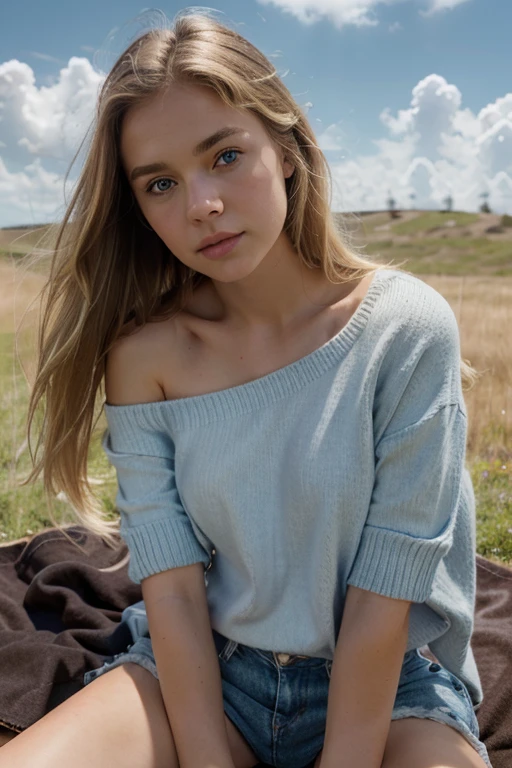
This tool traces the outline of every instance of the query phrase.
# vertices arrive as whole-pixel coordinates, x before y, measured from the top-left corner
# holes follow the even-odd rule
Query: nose
[[[189,192],[187,206],[189,219],[193,221],[202,220],[209,217],[211,213],[215,212],[219,214],[223,212],[224,206],[220,196],[216,190],[206,182],[202,181],[197,183]]]

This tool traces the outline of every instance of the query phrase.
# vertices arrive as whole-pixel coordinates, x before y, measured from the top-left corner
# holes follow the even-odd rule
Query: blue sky
[[[512,4],[506,0],[248,0],[228,0],[209,7],[269,56],[295,98],[304,108],[335,175],[334,210],[359,210],[384,206],[389,188],[405,208],[413,198],[424,207],[437,207],[449,191],[460,209],[475,210],[481,191],[490,191],[495,209],[512,210]],[[132,0],[78,3],[50,0],[43,2],[10,3],[9,12],[0,22],[0,226],[55,219],[62,210],[62,179],[79,136],[91,115],[100,70],[105,72],[140,27],[139,15],[145,8]],[[69,115],[79,96],[81,124],[69,129]],[[71,102],[72,83],[90,80],[90,87]],[[176,12],[188,6],[170,3],[158,7],[171,19]],[[61,135],[58,149],[55,136]]]

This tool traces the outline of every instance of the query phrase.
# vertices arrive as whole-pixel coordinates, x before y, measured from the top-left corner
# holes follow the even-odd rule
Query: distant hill
[[[403,263],[404,268],[417,274],[473,275],[482,274],[493,276],[512,275],[512,217],[495,214],[406,210],[399,213],[398,218],[391,218],[389,212],[379,212],[356,217],[334,215],[350,233],[354,245],[361,246],[367,254],[386,262]]]
[[[14,255],[24,254],[31,251],[47,233],[51,225],[47,224],[33,225],[25,227],[12,227],[0,228],[0,253],[10,252]]]
[[[388,211],[349,213],[333,213],[334,219],[349,235],[353,244],[375,258],[388,262],[401,263],[405,261],[404,268],[419,274],[461,274],[512,275],[512,216],[503,216],[495,214],[455,212],[444,212],[428,210],[403,210],[393,220]],[[48,232],[50,224],[0,229],[0,257],[10,256],[16,259],[36,250],[40,252],[51,248]]]

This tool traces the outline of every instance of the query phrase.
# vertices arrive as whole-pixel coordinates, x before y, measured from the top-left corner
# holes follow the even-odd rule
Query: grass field
[[[360,224],[354,223],[354,243],[363,246],[367,253],[384,261],[392,260],[398,264],[407,259],[408,269],[421,276],[434,274],[460,276],[465,275],[512,276],[512,218],[491,214],[480,214],[403,211],[399,219],[391,220],[386,212],[364,216]]]
[[[392,222],[385,212],[363,217],[358,224],[353,220],[351,227],[355,244],[363,246],[371,253],[379,253],[382,260],[407,261],[404,268],[418,275],[446,297],[455,312],[460,327],[462,354],[481,374],[477,383],[466,395],[469,419],[468,458],[477,500],[477,552],[488,559],[512,565],[512,353],[508,337],[512,326],[512,227],[502,226],[499,216],[408,211]],[[34,363],[36,304],[23,316],[44,281],[41,271],[21,273],[19,258],[37,246],[45,230],[27,231],[0,230],[0,540],[7,541],[35,532],[50,525],[41,480],[28,487],[18,487],[17,481],[26,475],[30,466],[25,431],[28,386]],[[116,517],[114,502],[116,486],[115,473],[106,460],[98,440],[106,424],[102,414],[90,448],[89,474],[99,499],[110,518]],[[63,500],[57,502],[60,521],[73,522],[73,512]],[[15,328],[19,347],[15,350]]]

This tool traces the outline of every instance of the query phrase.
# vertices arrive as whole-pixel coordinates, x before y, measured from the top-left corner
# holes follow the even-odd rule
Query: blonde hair
[[[241,35],[204,13],[178,13],[171,29],[154,29],[142,35],[120,56],[102,85],[88,152],[71,200],[57,231],[48,280],[43,288],[36,374],[29,404],[27,429],[30,453],[34,466],[24,485],[43,472],[45,490],[53,522],[52,497],[63,490],[82,524],[113,545],[119,522],[107,520],[87,478],[88,451],[92,434],[104,406],[96,401],[104,389],[105,357],[130,320],[136,327],[175,315],[206,277],[181,263],[146,224],[121,166],[119,140],[123,117],[128,110],[173,83],[197,84],[211,88],[228,106],[249,111],[259,118],[271,138],[296,169],[286,181],[288,207],[284,228],[298,256],[309,268],[321,268],[331,283],[355,280],[378,268],[398,268],[363,257],[336,223],[330,209],[331,173],[306,117],[266,57]],[[36,411],[45,400],[36,449],[44,448],[36,462],[29,439]],[[472,382],[471,367],[461,361],[462,379]]]

